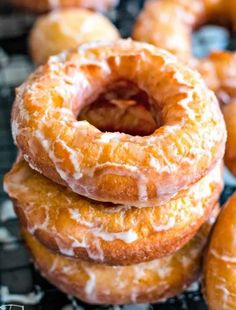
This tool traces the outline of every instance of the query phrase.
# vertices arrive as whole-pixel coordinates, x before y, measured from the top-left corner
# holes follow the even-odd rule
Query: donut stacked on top
[[[45,277],[64,291],[91,303],[112,303],[153,302],[173,295],[181,291],[198,276],[202,252],[210,227],[217,212],[217,203],[222,187],[222,161],[226,138],[225,125],[215,96],[205,85],[199,74],[188,68],[167,52],[150,45],[129,40],[119,40],[115,42],[93,43],[82,45],[76,50],[51,57],[47,63],[36,70],[17,90],[12,112],[12,131],[14,140],[20,152],[17,162],[5,177],[5,189],[13,200],[27,244],[37,265]],[[89,115],[89,109],[98,110],[101,104],[103,110],[107,105],[107,115],[99,114],[97,124],[103,123],[102,130],[80,116]],[[113,103],[122,111],[116,115],[111,113]]]

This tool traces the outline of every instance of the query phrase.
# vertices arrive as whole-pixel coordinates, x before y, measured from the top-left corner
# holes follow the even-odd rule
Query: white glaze
[[[15,120],[13,120],[11,124],[11,128],[13,140],[15,145],[17,144],[16,139],[19,131],[19,127],[17,121]]]
[[[118,142],[120,138],[120,134],[115,132],[115,133],[110,132],[106,132],[102,134],[101,135],[99,139],[99,142],[106,144],[110,143],[113,140],[117,140]]]
[[[155,225],[153,222],[152,226],[155,231],[159,232],[168,230],[172,228],[176,225],[175,218],[169,218],[169,219],[168,223],[164,225],[165,224],[161,225]]]
[[[56,269],[58,265],[59,261],[59,257],[57,256],[56,255],[55,259],[54,259],[52,264],[49,270],[49,273],[53,273]]]
[[[66,245],[65,247],[65,245],[60,238],[56,238],[56,242],[59,249],[60,253],[66,256],[70,256],[70,257],[74,256],[74,250],[72,246],[67,247]]]
[[[86,221],[82,219],[81,220],[81,216],[78,209],[74,209],[70,208],[68,209],[70,214],[71,219],[75,220],[75,221],[81,225],[85,225],[87,227],[93,228],[91,227],[93,227],[93,223],[91,222]]]
[[[116,240],[121,240],[126,243],[131,243],[137,240],[138,236],[136,232],[132,229],[122,232],[116,232],[114,233],[108,232],[102,229],[102,227],[95,227],[93,222],[89,222],[82,219],[78,209],[71,209],[70,207],[69,211],[71,218],[77,222],[79,223],[77,224],[83,225],[91,229],[87,232],[93,234],[95,238],[101,238],[102,240],[110,242]],[[78,245],[81,246],[81,245],[82,244]]]
[[[223,285],[218,285],[214,288],[221,291],[223,295],[223,297],[221,305],[221,309],[223,310],[227,310],[229,309],[228,306],[228,300],[229,296],[232,296],[232,293],[228,291],[228,289],[222,284]]]
[[[211,249],[210,253],[215,257],[220,260],[221,260],[227,263],[236,263],[236,257],[231,257],[227,255],[223,255],[219,254],[216,250],[212,249]]]
[[[95,252],[89,247],[87,247],[87,252],[89,257],[93,260],[103,262],[104,260],[104,256],[103,249],[102,249],[100,240],[98,238],[94,239],[93,244],[94,246],[95,244]]]
[[[90,299],[94,294],[94,293],[96,286],[96,275],[91,269],[87,268],[85,268],[86,272],[88,276],[88,278],[85,288],[85,292]]]
[[[97,237],[109,242],[116,240],[121,240],[127,244],[135,242],[138,238],[138,236],[136,232],[131,229],[130,229],[127,231],[114,233],[110,233],[102,231],[100,230],[102,229],[93,229],[92,233]]]

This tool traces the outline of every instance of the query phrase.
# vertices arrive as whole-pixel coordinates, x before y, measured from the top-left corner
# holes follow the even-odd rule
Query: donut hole
[[[113,83],[106,88],[106,91],[101,93],[96,100],[86,107],[79,113],[78,120],[86,120],[91,124],[103,132],[121,132],[132,135],[146,136],[152,134],[155,130],[161,126],[161,119],[159,111],[154,111],[154,105],[150,104],[152,100],[145,91],[141,90],[137,85],[129,81],[120,80]]]
[[[192,38],[192,49],[194,57],[198,58],[202,58],[206,56],[212,52],[212,51],[219,50],[224,50],[230,47],[230,41],[231,35],[230,31],[226,28],[222,26],[212,25],[214,24],[209,24],[200,27],[196,29],[193,33]]]

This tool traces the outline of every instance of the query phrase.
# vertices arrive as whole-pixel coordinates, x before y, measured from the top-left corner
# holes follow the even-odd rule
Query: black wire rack
[[[21,12],[15,11],[0,0],[0,286],[0,309],[5,310],[18,310],[22,309],[31,310],[81,310],[85,309],[124,310],[172,310],[176,309],[191,310],[203,310],[207,309],[201,294],[199,284],[194,285],[186,292],[174,298],[169,299],[164,303],[139,305],[117,306],[92,306],[84,303],[72,297],[65,295],[42,278],[31,262],[20,235],[18,222],[14,215],[11,202],[3,191],[2,182],[3,176],[10,168],[16,157],[16,149],[13,144],[10,129],[10,114],[12,103],[14,99],[14,91],[15,87],[22,83],[29,73],[33,70],[33,66],[27,53],[27,35],[35,18],[33,15],[26,14]],[[110,12],[108,16],[119,29],[123,37],[129,36],[134,20],[142,7],[144,1],[132,0],[121,0],[119,6],[114,10]],[[201,56],[202,53],[207,53],[211,42],[216,43],[215,38],[221,36],[222,40],[216,40],[220,44],[219,48],[225,48],[227,43],[227,35],[223,36],[220,32],[214,34],[211,29],[211,32],[194,38],[195,50]],[[221,198],[222,203],[236,189],[232,184],[226,186]],[[203,47],[196,46],[200,42]]]

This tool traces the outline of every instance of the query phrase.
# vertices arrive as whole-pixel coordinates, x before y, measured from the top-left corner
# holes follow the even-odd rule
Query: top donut
[[[31,167],[58,183],[67,186],[76,193],[96,200],[138,206],[152,206],[166,202],[181,190],[196,182],[208,173],[223,156],[226,136],[224,121],[215,96],[205,85],[199,74],[186,67],[169,53],[144,43],[138,43],[131,40],[119,40],[115,42],[104,42],[81,45],[77,50],[51,57],[47,64],[38,68],[18,89],[12,112],[12,131],[15,142]],[[156,121],[156,130],[148,136],[135,136],[118,132],[102,132],[87,122],[76,120],[82,108],[92,103],[108,86],[118,81],[130,81],[147,93],[153,117]]]

